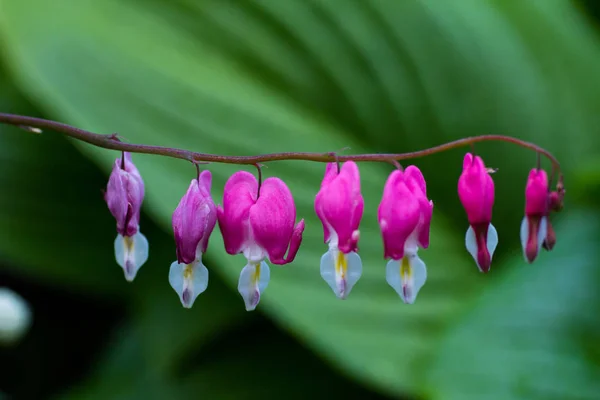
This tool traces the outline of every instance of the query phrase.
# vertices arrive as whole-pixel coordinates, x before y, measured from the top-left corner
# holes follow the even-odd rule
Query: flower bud
[[[463,170],[458,182],[458,192],[460,200],[466,212],[470,226],[465,237],[466,248],[474,259],[480,271],[487,273],[490,269],[492,257],[498,243],[497,231],[491,223],[493,206],[495,198],[494,183],[485,166],[481,157],[466,153],[463,162]]]
[[[139,232],[139,223],[141,208],[144,196],[144,184],[140,174],[132,161],[130,153],[124,152],[122,157],[115,160],[104,197],[110,211],[116,221],[118,234],[114,244],[115,256],[118,264],[123,268],[127,281],[133,281],[140,267],[148,260],[148,242],[144,235]]]
[[[171,264],[169,275],[169,281],[173,289],[177,292],[184,307],[191,308],[198,295],[206,290],[208,283],[208,270],[202,262],[202,255],[206,252],[209,238],[216,224],[216,208],[210,194],[211,186],[211,173],[203,170],[198,179],[192,180],[188,189],[173,214],[172,221],[178,260]]]
[[[522,221],[520,233],[524,256],[527,262],[532,263],[537,256],[546,238],[547,232],[547,217],[549,210],[548,179],[545,170],[532,169],[529,175],[525,191],[525,216]]]

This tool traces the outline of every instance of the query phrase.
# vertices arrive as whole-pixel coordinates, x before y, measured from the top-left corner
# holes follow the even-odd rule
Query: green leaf
[[[451,399],[596,399],[600,390],[600,346],[598,342],[600,335],[600,293],[598,289],[600,274],[597,261],[599,256],[597,241],[600,230],[600,217],[596,210],[570,210],[557,229],[558,244],[553,252],[541,258],[535,265],[525,266],[520,255],[506,265],[511,267],[500,282],[474,300],[472,310],[456,321],[454,327],[440,344],[430,373],[432,397]]]
[[[217,337],[212,337],[201,346],[202,352],[190,352],[179,369],[172,371],[168,374],[156,373],[153,364],[155,360],[141,346],[144,334],[137,326],[121,326],[112,340],[114,344],[99,362],[93,376],[82,385],[60,398],[113,399],[129,399],[134,398],[157,399],[168,398],[189,399],[201,397],[214,399],[304,398],[308,396],[320,396],[326,391],[345,398],[359,397],[376,399],[382,398],[349,381],[345,380],[325,366],[313,355],[260,318],[260,323],[249,324],[245,329],[226,329]]]
[[[107,133],[118,131],[132,142],[164,145],[221,154],[250,154],[295,150],[325,152],[351,146],[352,152],[410,150],[464,134],[507,133],[549,144],[561,155],[573,156],[594,146],[594,140],[581,133],[575,141],[551,145],[564,135],[564,126],[589,127],[594,119],[580,109],[576,92],[569,90],[572,106],[565,110],[552,74],[542,74],[545,64],[562,61],[565,53],[598,66],[598,52],[591,41],[583,42],[586,57],[568,52],[569,42],[584,36],[579,32],[557,48],[542,50],[549,58],[540,66],[531,60],[536,41],[518,32],[510,23],[521,10],[497,12],[491,1],[438,2],[362,1],[155,1],[142,4],[132,1],[74,2],[66,0],[1,0],[1,29],[19,83],[51,114],[84,128]],[[429,268],[429,278],[415,306],[405,306],[386,283],[376,211],[389,166],[364,164],[361,170],[366,209],[361,229],[361,253],[366,272],[346,302],[337,301],[319,275],[319,258],[326,250],[312,205],[325,166],[313,163],[273,162],[264,173],[284,178],[295,195],[298,213],[307,223],[303,245],[295,264],[274,270],[260,309],[346,372],[387,392],[421,391],[439,340],[474,296],[494,285],[498,275],[481,276],[462,246],[466,222],[454,193],[462,160],[455,154],[422,163],[436,207],[431,248],[421,254]],[[528,167],[533,166],[536,157],[520,157],[507,145],[489,154],[490,165],[500,167],[496,212],[503,249],[516,249],[522,206],[522,190]],[[179,161],[140,155],[133,157],[147,182],[146,210],[169,232],[171,213],[195,173],[192,167]],[[244,261],[226,255],[217,232],[208,247],[209,269],[234,285]],[[211,164],[215,199],[221,199],[223,183],[236,167]],[[80,147],[108,171],[115,154],[84,145]],[[551,29],[566,30],[565,23],[555,21],[562,8],[551,8],[539,16]],[[588,88],[600,89],[600,79],[588,75]],[[449,215],[460,216],[460,227],[454,228]],[[581,70],[569,67],[559,74]],[[569,18],[580,18],[569,9]]]

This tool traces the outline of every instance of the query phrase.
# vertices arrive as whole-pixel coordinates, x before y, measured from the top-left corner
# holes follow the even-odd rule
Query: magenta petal
[[[378,218],[381,229],[384,245],[384,257],[399,260],[404,256],[404,248],[407,239],[416,229],[420,219],[420,205],[418,200],[409,189],[405,183],[403,173],[397,169],[389,177],[385,185],[382,199],[378,211]]]
[[[216,207],[211,195],[211,188],[212,176],[209,170],[205,170],[200,174],[199,185],[201,194],[204,196],[210,212],[209,212],[206,223],[206,230],[207,234],[204,235],[201,240],[199,245],[201,253],[205,253],[208,246],[210,235],[214,229],[217,219]]]
[[[404,172],[405,181],[408,187],[417,198],[420,206],[421,218],[419,223],[417,240],[420,247],[425,249],[429,247],[430,227],[433,209],[433,202],[427,199],[426,184],[423,174],[417,167],[411,165],[406,168]]]
[[[338,242],[338,248],[344,253],[348,253],[357,250],[357,244],[358,236],[353,234],[359,227],[360,221],[362,217],[364,205],[364,201],[360,191],[360,178],[358,168],[355,162],[345,162],[342,167],[340,173],[327,183],[323,185],[315,200],[315,210],[323,225],[325,233],[325,241],[328,241],[330,236],[329,228],[333,230],[337,236]]]
[[[226,252],[233,255],[241,252],[245,243],[250,240],[252,240],[249,223],[250,208],[255,204],[258,186],[258,182],[254,176],[248,172],[244,171],[238,171],[231,176],[225,184],[223,202],[223,207],[217,207],[217,217],[219,225],[223,238]]]
[[[216,208],[202,179],[199,184],[198,180],[194,179],[173,214],[172,222],[177,250],[178,262],[184,264],[190,264],[196,259],[197,251],[205,252],[209,237],[215,225],[216,219]],[[210,171],[204,171],[202,175],[210,180]]]
[[[290,242],[288,254],[285,258],[280,258],[276,259],[271,257],[270,259],[273,264],[280,265],[286,264],[291,262],[294,260],[302,241],[302,236],[305,226],[304,218],[298,222],[294,228]]]
[[[542,216],[547,214],[549,205],[548,180],[547,173],[543,170],[532,169],[529,174],[525,192],[525,197],[526,201],[525,208],[525,214],[529,216],[531,215]]]
[[[463,161],[463,171],[458,182],[458,192],[460,200],[466,212],[470,225],[476,224],[489,223],[492,217],[492,211],[494,203],[494,183],[490,175],[488,174],[482,159],[478,156],[474,157],[468,152]]]
[[[418,187],[425,197],[427,193],[426,184],[425,178],[419,168],[413,165],[410,165],[405,169],[404,174],[405,180],[410,183],[409,187]]]
[[[325,172],[324,177],[321,184],[321,188],[322,188],[331,182],[338,174],[338,168],[337,163],[327,163]]]
[[[323,212],[322,208],[322,204],[323,200],[322,199],[325,193],[321,189],[317,194],[315,198],[314,208],[317,216],[321,222],[323,230],[324,238],[324,242],[327,243],[331,238],[332,229],[328,224]]]
[[[260,196],[256,203],[250,210],[250,224],[253,237],[256,243],[268,253],[270,261],[275,264],[283,264],[291,262],[292,258],[285,258],[285,254],[290,244],[294,231],[294,226],[296,215],[296,211],[292,195],[289,189],[281,179],[277,178],[268,178],[262,183]],[[303,227],[303,223],[299,224],[301,229],[299,233],[301,238]],[[296,238],[298,247],[300,243]]]
[[[109,209],[116,220],[118,233],[124,236],[132,236],[136,234],[138,230],[141,208],[144,196],[144,184],[139,172],[135,166],[131,161],[131,155],[125,152],[124,165],[122,159],[118,158],[115,162],[109,180],[104,198],[107,203]]]
[[[128,208],[128,204],[124,180],[121,173],[120,164],[117,160],[113,166],[113,169],[110,175],[106,191],[104,195],[105,200],[111,213],[115,219],[117,224],[117,232],[124,236],[125,231],[125,221]]]

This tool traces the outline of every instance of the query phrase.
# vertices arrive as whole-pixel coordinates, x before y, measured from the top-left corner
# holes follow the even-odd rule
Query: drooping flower
[[[237,289],[245,301],[246,310],[251,311],[255,309],[270,279],[270,269],[264,260],[268,257],[271,263],[281,265],[292,262],[301,244],[304,227],[304,219],[295,226],[296,210],[291,192],[281,179],[272,177],[265,180],[260,187],[260,194],[257,180],[251,173],[240,171],[232,175],[226,183],[224,190],[223,207],[217,206],[217,217],[227,253],[232,255],[243,253],[247,260],[246,266],[242,269]]]
[[[140,268],[148,259],[148,242],[144,235],[139,231],[139,223],[141,207],[144,196],[144,184],[140,174],[132,161],[130,153],[124,152],[122,157],[115,160],[104,197],[110,211],[116,221],[118,235],[114,243],[115,255],[118,264],[123,268],[126,280],[132,282]]]
[[[418,247],[425,249],[429,247],[429,234],[433,208],[433,202],[427,199],[425,180],[420,170],[414,166],[408,166],[405,171],[396,170],[389,176],[384,188],[382,199],[378,211],[378,218],[382,234],[384,246],[384,258],[391,259],[386,265],[386,279],[389,285],[393,287],[405,303],[410,304],[414,302],[419,291],[426,281],[427,273],[425,264],[417,255]]]
[[[358,167],[354,162],[350,161],[343,164],[339,172],[336,163],[328,163],[320,189],[315,199],[315,211],[322,223],[324,232],[324,240],[329,246],[329,250],[321,257],[320,271],[323,278],[332,289],[338,298],[345,299],[362,274],[362,262],[357,252],[357,245],[360,235],[358,230],[364,207],[364,201],[360,191],[360,179]]]
[[[529,174],[525,192],[525,216],[521,224],[520,235],[524,256],[527,262],[532,263],[537,256],[548,234],[548,222],[549,204],[548,181],[547,175],[545,171],[540,169],[532,169]]]
[[[548,196],[548,213],[553,212],[559,212],[563,206],[562,202],[563,200],[564,192],[551,191]],[[546,236],[542,243],[542,247],[547,251],[551,251],[556,243],[556,234],[553,228],[550,218],[548,217],[546,221]]]
[[[205,291],[208,285],[209,272],[202,262],[202,256],[206,251],[208,244],[209,238],[216,224],[216,208],[210,194],[211,186],[211,171],[205,170],[199,175],[199,179],[193,179],[186,193],[173,213],[172,222],[177,252],[177,260],[171,264],[169,275],[169,282],[179,296],[183,306],[190,309],[198,295]]]
[[[458,182],[458,192],[460,200],[466,212],[470,226],[467,231],[465,239],[466,248],[472,256],[481,272],[488,273],[493,255],[498,243],[498,236],[495,227],[491,224],[492,212],[495,197],[493,181],[487,170],[481,157],[466,153],[463,162],[463,170]]]

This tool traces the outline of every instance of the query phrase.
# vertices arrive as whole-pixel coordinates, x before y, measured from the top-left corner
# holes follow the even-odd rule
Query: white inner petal
[[[249,263],[256,264],[260,263],[264,260],[266,256],[266,252],[258,244],[251,242],[246,245],[243,250],[243,256],[247,259]]]
[[[529,235],[529,221],[527,217],[525,216],[522,221],[520,228],[520,239],[523,251],[523,256],[527,259],[526,255],[526,251],[527,243]]]
[[[471,226],[470,225],[466,233],[465,240],[465,244],[468,251],[472,256],[479,267],[478,259],[477,258],[478,248],[476,240],[475,232]]]
[[[334,292],[338,298],[343,299],[347,298],[353,287],[361,277],[362,273],[362,262],[360,257],[356,252],[352,252],[345,254],[334,248],[326,252],[321,258],[320,271],[322,277]]]
[[[426,266],[422,260],[418,257],[416,253],[407,253],[402,260],[391,260],[387,263],[386,270],[386,280],[390,286],[394,288],[405,304],[413,304],[416,299],[418,293],[425,283],[427,276]]]
[[[498,243],[498,236],[496,228],[490,223],[488,230],[487,239],[487,248],[490,255],[490,261],[492,260],[494,252],[497,247]]]
[[[115,257],[118,264],[123,268],[126,280],[130,282],[133,281],[138,271],[148,258],[149,246],[148,242],[145,236],[139,231],[133,236],[129,237],[125,237],[119,234],[117,236],[114,243]]]
[[[208,270],[203,264],[200,258],[189,264],[181,264],[176,261],[171,264],[169,275],[169,283],[179,296],[182,305],[186,308],[191,308],[197,297],[207,289],[209,276]]]
[[[263,261],[259,263],[249,263],[241,270],[238,286],[238,290],[245,303],[246,311],[253,311],[259,303],[261,295],[267,287],[270,279],[270,269],[266,262]]]

